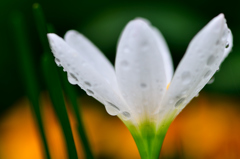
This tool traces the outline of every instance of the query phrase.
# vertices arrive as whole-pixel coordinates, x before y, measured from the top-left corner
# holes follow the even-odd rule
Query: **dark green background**
[[[42,79],[42,74],[40,68],[40,58],[43,52],[37,32],[32,10],[32,5],[36,2],[41,3],[47,21],[53,25],[58,35],[63,36],[66,31],[70,29],[77,29],[85,35],[103,51],[110,60],[114,63],[115,53],[118,38],[123,28],[129,20],[139,17],[143,17],[149,19],[154,26],[158,27],[166,39],[173,57],[175,68],[185,52],[188,44],[195,34],[214,17],[220,13],[224,13],[229,27],[232,31],[234,40],[234,44],[233,51],[224,62],[215,76],[215,82],[205,87],[203,91],[208,91],[216,93],[227,94],[233,96],[240,96],[240,50],[239,46],[240,42],[240,1],[230,0],[226,1],[210,1],[206,0],[198,1],[186,0],[188,1],[170,0],[165,2],[161,1],[138,1],[114,0],[116,1],[103,0],[99,1],[95,0],[84,1],[80,0],[72,0],[58,1],[54,0],[50,1],[46,0],[39,1],[21,0],[2,0],[0,3],[0,17],[1,21],[0,29],[1,33],[0,42],[0,72],[1,76],[0,83],[1,91],[0,95],[1,99],[0,112],[4,113],[5,110],[16,102],[21,97],[25,96],[25,91],[22,80],[22,74],[19,69],[18,57],[11,19],[13,12],[21,12],[24,16],[28,33],[26,36],[29,40],[29,44],[31,48],[37,73],[41,86],[43,92],[45,89]]]

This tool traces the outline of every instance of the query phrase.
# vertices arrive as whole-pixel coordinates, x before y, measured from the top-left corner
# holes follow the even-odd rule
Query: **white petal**
[[[137,19],[128,23],[123,32],[120,39],[119,44],[117,51],[116,64],[116,72],[119,88],[128,104],[135,112],[139,114],[143,113],[145,115],[152,112],[159,104],[164,93],[166,89],[167,83],[165,69],[165,65],[161,50],[159,48],[159,43],[156,38],[151,26],[143,20]]]
[[[88,61],[88,63],[98,71],[100,75],[110,82],[112,86],[116,88],[117,83],[116,81],[116,77],[114,69],[112,65],[109,61],[98,48],[93,45],[86,37],[76,31],[72,30],[71,30],[66,33],[64,38],[65,40],[68,44],[70,46],[77,51],[80,55],[82,57],[86,60]]]
[[[92,96],[98,100],[105,105],[109,114],[114,115],[128,111],[128,110],[124,102],[118,92],[118,90],[113,89],[112,85],[102,76],[96,68],[92,66],[93,65],[74,49],[73,49],[61,38],[54,34],[48,34],[48,37],[51,47],[53,53],[58,62],[67,71],[68,75],[69,82],[73,84],[77,84],[86,91],[88,95]]]
[[[204,87],[219,67],[221,63],[224,56],[225,48],[227,41],[228,33],[228,29],[226,24],[225,26],[225,19],[223,14],[216,17],[205,26],[193,39],[190,43],[188,48],[175,73],[172,81],[164,97],[162,105],[162,109],[171,109],[175,108],[181,110],[193,97],[197,95],[200,90]]]
[[[225,50],[224,55],[222,60],[224,60],[228,55],[231,51],[232,50],[233,42],[233,38],[231,30],[228,30],[228,35],[226,47],[227,47]]]
[[[160,31],[156,28],[153,27],[153,30],[155,34],[154,34],[157,40],[160,52],[161,52],[164,60],[163,60],[166,71],[165,70],[167,81],[168,85],[169,84],[172,78],[173,74],[173,65],[169,49],[165,40],[163,36]]]

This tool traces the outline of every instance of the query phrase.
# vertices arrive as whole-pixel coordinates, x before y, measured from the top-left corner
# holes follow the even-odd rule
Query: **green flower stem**
[[[69,120],[66,109],[62,92],[60,80],[59,81],[57,70],[55,63],[53,63],[53,58],[49,53],[45,53],[43,56],[42,61],[42,67],[44,76],[50,96],[55,111],[57,116],[64,135],[67,148],[68,156],[69,159],[76,159],[78,158],[76,149],[73,137]]]
[[[64,98],[62,92],[61,84],[60,82],[56,64],[54,63],[54,59],[51,53],[47,37],[47,27],[40,4],[34,4],[33,9],[34,14],[40,38],[44,51],[44,53],[42,59],[42,68],[44,76],[53,106],[59,121],[61,128],[63,132],[67,148],[68,156],[69,159],[76,159],[78,158],[76,149],[71,128],[64,101]]]
[[[22,76],[23,77],[24,77],[23,81],[26,89],[27,95],[31,103],[32,108],[35,115],[35,118],[38,125],[44,148],[45,153],[45,157],[46,159],[50,159],[50,155],[46,137],[44,130],[41,113],[40,110],[39,97],[40,91],[38,87],[37,77],[36,76],[34,67],[35,68],[36,68],[33,63],[33,61],[31,55],[32,51],[30,49],[28,40],[27,35],[26,28],[22,14],[17,12],[12,16],[13,30],[14,31],[17,49],[19,53],[18,55],[19,59],[19,65],[21,70]]]
[[[69,100],[74,111],[74,114],[76,118],[78,125],[78,133],[81,139],[82,144],[85,151],[85,157],[88,159],[94,159],[93,154],[91,150],[89,142],[85,131],[84,126],[82,119],[79,105],[77,101],[77,94],[72,85],[70,85],[67,79],[67,74],[62,71],[62,69],[59,69],[59,74],[61,78],[62,83],[65,93],[66,93]]]
[[[140,125],[136,126],[129,122],[128,121],[124,122],[126,126],[127,126],[131,133],[138,148],[141,158],[142,159],[158,159],[165,136],[170,125],[175,116],[174,117],[175,112],[173,112],[169,117],[165,118],[165,120],[161,122],[160,126],[157,128],[155,122],[152,122],[146,119],[146,120],[140,123]]]

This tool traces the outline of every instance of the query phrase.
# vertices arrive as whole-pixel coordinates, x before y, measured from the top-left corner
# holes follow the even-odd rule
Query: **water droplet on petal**
[[[204,76],[204,78],[207,78],[211,73],[211,71],[207,71]]]
[[[107,102],[108,104],[119,111],[120,111],[120,110],[117,106],[110,102]]]
[[[56,65],[60,67],[61,65],[60,60],[57,58],[55,58],[55,63],[58,64]]]
[[[229,42],[227,42],[225,46],[225,48],[228,48],[229,46]]]
[[[212,84],[214,82],[215,78],[213,76],[208,82],[207,84]]]
[[[89,89],[86,89],[87,94],[90,95],[94,95],[94,92]]]
[[[207,60],[207,65],[209,66],[213,64],[214,63],[216,58],[214,57],[216,56],[211,55]]]
[[[142,83],[140,84],[141,88],[145,89],[147,86],[147,84],[146,83]]]
[[[125,120],[129,120],[131,118],[131,114],[129,112],[125,111],[123,112],[122,113],[122,118]]]
[[[129,64],[128,62],[124,60],[125,61],[121,61],[121,66],[127,68]]]
[[[189,84],[191,81],[191,73],[187,71],[186,71],[182,73],[181,78],[184,85]]]
[[[111,115],[115,115],[119,114],[120,109],[115,105],[114,104],[110,102],[106,102],[106,104],[105,104],[107,112]]]
[[[198,93],[194,96],[197,97],[199,96],[199,93]]]
[[[185,98],[183,98],[179,99],[175,104],[175,107],[178,107],[182,105],[185,100]]]
[[[76,76],[72,73],[68,73],[67,76],[68,74],[68,81],[72,84],[74,85],[78,83],[78,80]]]
[[[86,82],[84,82],[86,86],[91,87],[92,86],[90,82],[84,81]]]

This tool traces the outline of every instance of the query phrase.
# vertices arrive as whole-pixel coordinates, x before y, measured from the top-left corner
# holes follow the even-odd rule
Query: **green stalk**
[[[93,154],[91,150],[89,142],[85,131],[84,126],[81,115],[80,108],[77,101],[77,94],[72,85],[70,85],[67,79],[67,74],[62,71],[62,69],[59,69],[59,74],[61,78],[62,83],[65,93],[66,93],[69,100],[74,111],[74,114],[76,118],[78,125],[78,133],[81,139],[82,144],[85,152],[85,157],[88,159],[94,159]]]
[[[155,122],[150,121],[146,119],[138,125],[134,125],[128,121],[124,122],[126,126],[127,126],[133,137],[136,144],[141,157],[141,159],[158,159],[165,136],[169,127],[175,116],[176,111],[172,112],[170,116],[167,116],[164,120],[163,122],[162,120],[160,124],[157,128],[157,123]]]
[[[33,63],[33,61],[31,56],[32,50],[31,52],[27,36],[26,28],[22,14],[18,12],[19,13],[15,13],[12,17],[13,31],[14,31],[17,48],[19,54],[18,54],[20,70],[22,74],[23,79],[27,94],[28,97],[30,101],[32,109],[35,115],[36,122],[37,122],[43,144],[44,149],[45,153],[45,157],[46,159],[50,159],[50,155],[46,137],[44,130],[41,113],[40,110],[39,97],[40,91],[38,87],[37,77],[36,76],[34,67],[35,68],[36,68]]]
[[[60,125],[63,132],[67,148],[68,156],[69,159],[77,159],[77,153],[70,124],[66,109],[62,92],[61,84],[59,78],[57,70],[57,66],[55,65],[53,55],[52,57],[51,51],[49,47],[47,36],[47,28],[41,7],[39,4],[34,4],[33,9],[36,22],[39,34],[44,51],[44,53],[42,59],[42,68],[44,76],[53,106],[57,116],[59,120]]]
[[[68,156],[69,159],[76,159],[78,158],[76,149],[72,133],[71,128],[64,101],[64,98],[62,92],[60,80],[59,81],[57,70],[55,63],[53,63],[53,58],[50,54],[46,53],[43,56],[42,61],[42,65],[43,73],[47,86],[52,103],[57,116],[64,135],[67,148]]]

